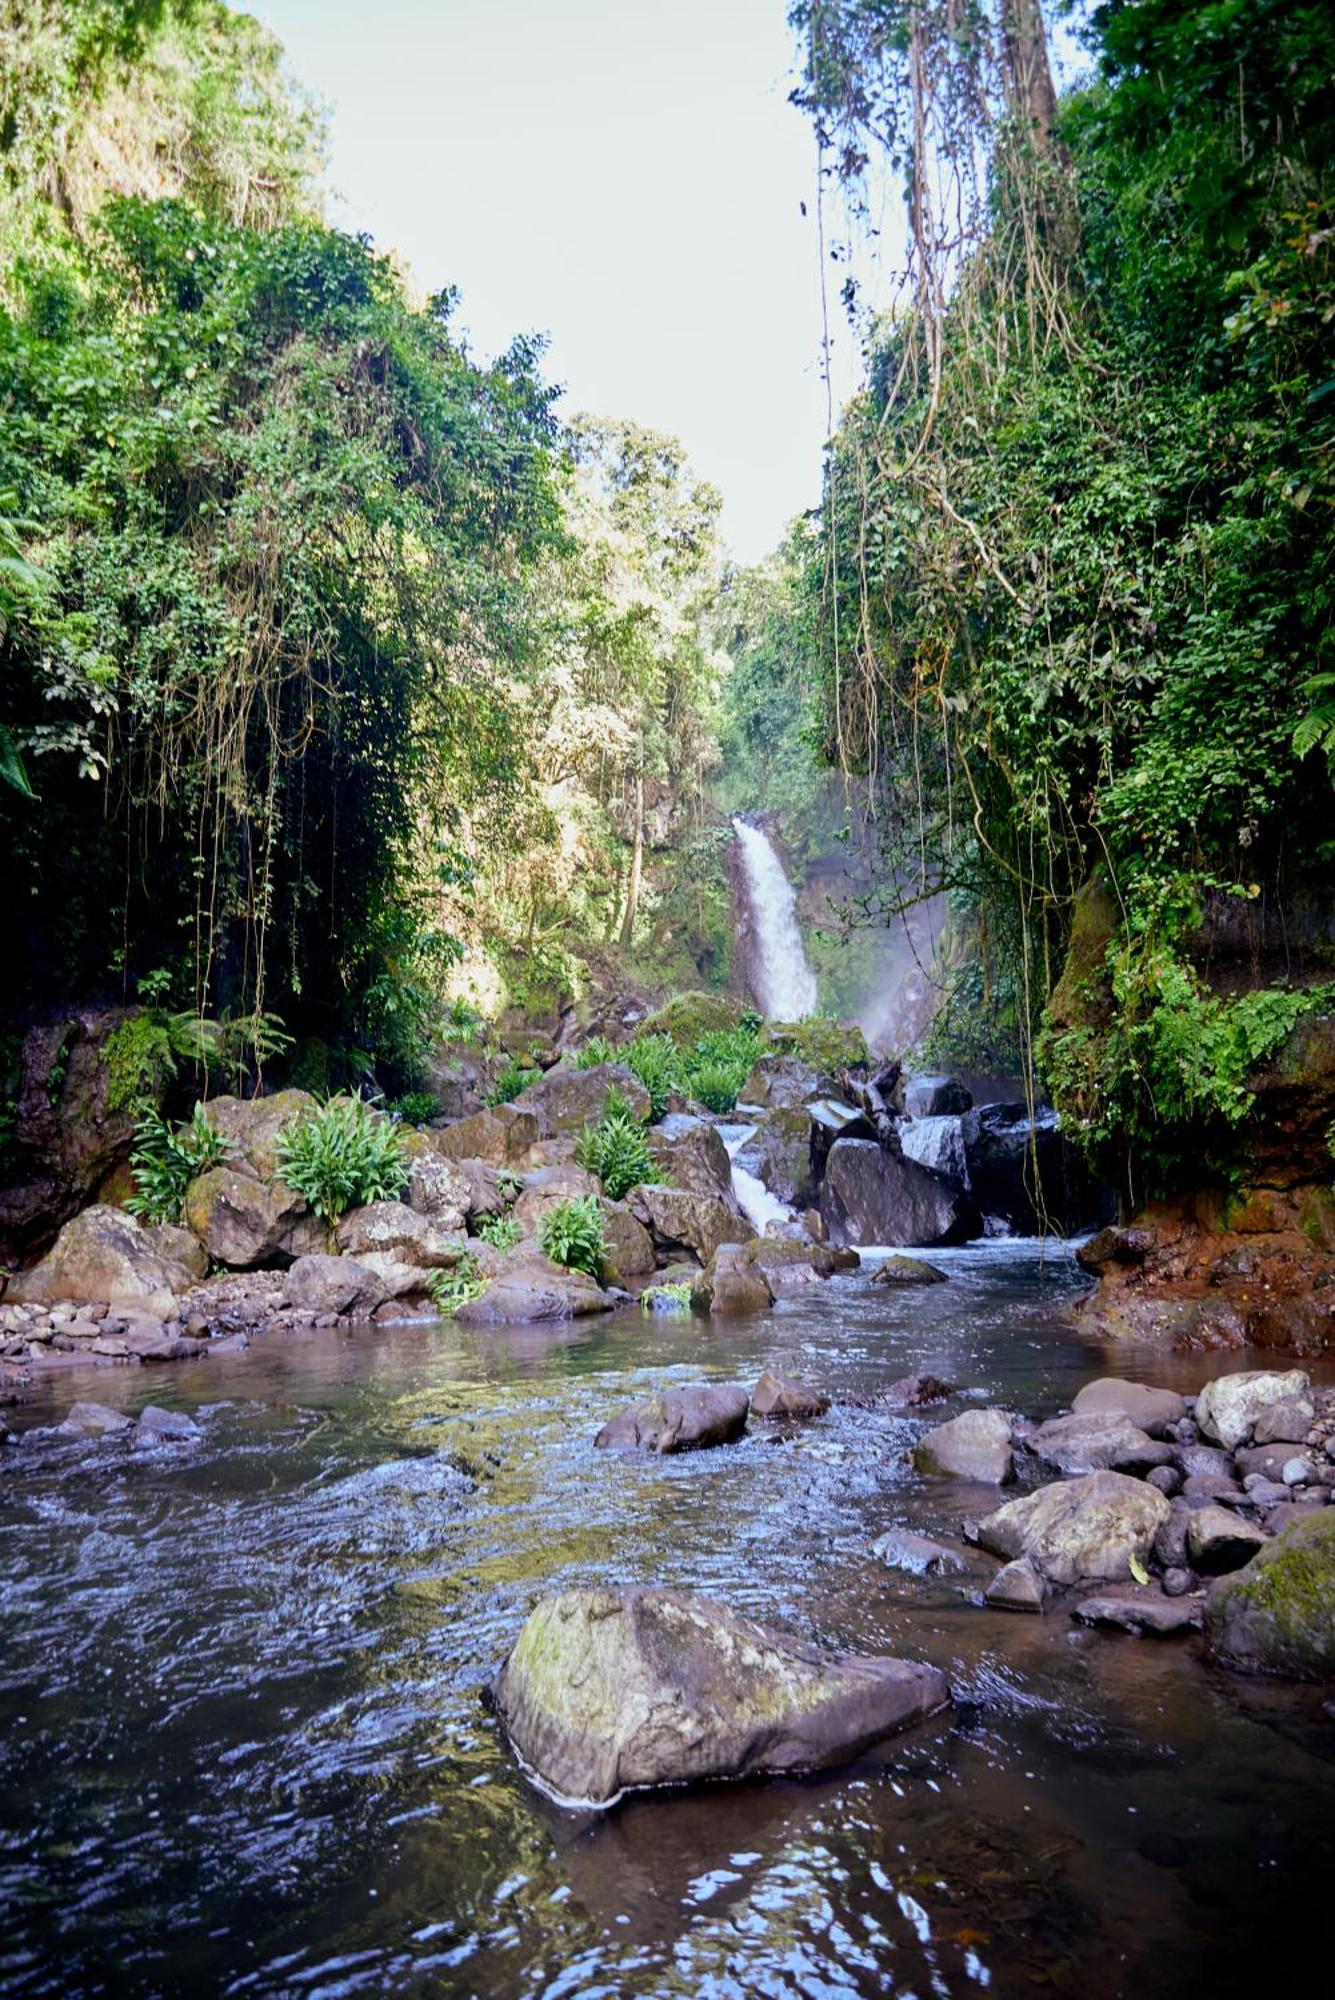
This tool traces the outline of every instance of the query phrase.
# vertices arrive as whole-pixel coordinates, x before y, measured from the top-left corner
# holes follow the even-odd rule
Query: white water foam
[[[759,1178],[737,1165],[736,1154],[757,1129],[753,1124],[728,1124],[719,1127],[732,1163],[731,1179],[734,1196],[758,1236],[764,1236],[768,1222],[790,1222],[795,1212],[770,1192]]]

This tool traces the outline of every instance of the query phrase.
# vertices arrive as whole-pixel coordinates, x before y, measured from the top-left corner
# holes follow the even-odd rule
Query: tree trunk
[[[634,928],[637,916],[642,874],[644,819],[644,793],[643,774],[637,772],[635,782],[635,827],[625,912],[621,932],[621,944],[628,947],[633,941]]]
[[[1055,122],[1057,106],[1040,0],[1001,0],[1001,35],[1006,97],[1014,117],[1028,128],[1036,152],[1046,156],[1052,149],[1052,129]]]

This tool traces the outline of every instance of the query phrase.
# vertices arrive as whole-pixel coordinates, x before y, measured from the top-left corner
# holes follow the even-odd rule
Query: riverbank
[[[1042,1420],[1108,1364],[1075,1333],[1071,1305],[1085,1281],[1063,1247],[1003,1243],[939,1252],[949,1284],[897,1295],[854,1273],[727,1324],[626,1311],[556,1328],[318,1329],[162,1370],[61,1371],[13,1421],[53,1422],[75,1394],[188,1409],[201,1426],[196,1444],[101,1455],[72,1440],[0,1457],[0,1503],[12,1550],[0,1699],[12,1955],[0,1992],[89,1991],[114,1968],[119,1992],[146,1993],[165,1975],[294,1994],[337,1979],[353,1994],[429,1981],[441,1993],[525,1994],[554,1979],[633,1994],[753,1991],[800,1977],[848,1994],[883,1992],[886,1965],[906,1988],[1032,1992],[1189,1994],[1214,1962],[1222,1910],[1229,1911],[1231,1991],[1296,1970],[1296,1945],[1330,1862],[1328,1725],[1319,1691],[1243,1680],[1203,1666],[1195,1642],[1148,1643],[981,1607],[979,1577],[913,1577],[886,1569],[871,1544],[896,1522],[939,1537],[1006,1496],[920,1479],[903,1455],[933,1413],[901,1419],[871,1405],[896,1377],[929,1371]],[[483,1695],[535,1597],[556,1587],[652,1581],[700,1591],[824,1645],[932,1660],[957,1689],[952,1725],[820,1779],[632,1801],[595,1824],[554,1812],[523,1781]],[[672,1460],[593,1452],[597,1429],[628,1401],[673,1380],[753,1380],[767,1363],[829,1390],[833,1408],[818,1424]],[[1114,1365],[1184,1391],[1248,1356],[1182,1357],[1135,1351]]]

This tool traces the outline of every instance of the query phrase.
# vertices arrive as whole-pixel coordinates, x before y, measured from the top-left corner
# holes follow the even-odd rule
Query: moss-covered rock
[[[1335,1679],[1335,1509],[1297,1519],[1242,1569],[1215,1582],[1206,1606],[1206,1638],[1211,1654],[1226,1665],[1243,1672],[1313,1680]]]
[[[832,1087],[846,1070],[867,1064],[869,1055],[864,1033],[857,1025],[818,1016],[799,1022],[771,1024],[765,1032],[769,1047],[775,1054],[794,1056],[817,1073],[823,1087]]]
[[[731,995],[694,990],[677,995],[645,1019],[638,1030],[641,1035],[670,1034],[682,1048],[690,1048],[703,1034],[730,1030],[739,1026],[745,1009],[742,1001]]]

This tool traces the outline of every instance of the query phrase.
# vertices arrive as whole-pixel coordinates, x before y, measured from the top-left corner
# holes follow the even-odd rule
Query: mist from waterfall
[[[782,1021],[798,1020],[816,1012],[819,1004],[817,982],[806,956],[797,919],[794,890],[767,835],[736,816],[732,821],[738,841],[755,944],[752,978],[758,1006],[767,1018]]]

